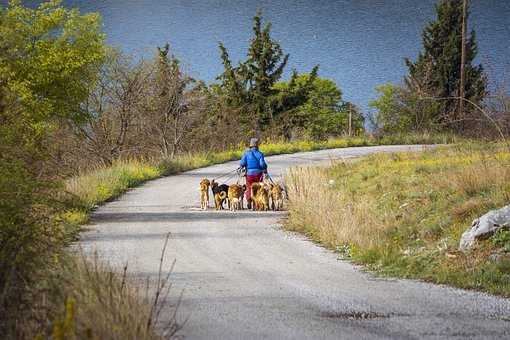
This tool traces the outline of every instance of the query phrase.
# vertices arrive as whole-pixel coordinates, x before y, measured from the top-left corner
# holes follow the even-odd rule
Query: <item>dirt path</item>
[[[277,339],[456,338],[493,338],[497,339],[510,338],[510,301],[483,294],[407,280],[380,279],[366,273],[347,262],[338,260],[335,254],[311,243],[302,236],[282,231],[277,222],[284,213],[220,212],[199,210],[198,181],[204,177],[212,178],[235,168],[238,162],[230,162],[152,181],[101,207],[93,216],[91,230],[83,235],[82,245],[87,250],[95,249],[112,264],[122,267],[127,261],[131,272],[141,277],[157,275],[161,250],[166,233],[172,233],[167,252],[167,262],[177,259],[173,276],[174,294],[184,289],[184,297],[180,310],[181,317],[190,316],[181,334],[190,339],[247,339],[258,338]],[[410,150],[421,150],[421,146],[382,146],[339,149],[268,157],[271,175],[278,177],[284,169],[295,165],[321,162],[333,159],[357,157],[371,153]]]

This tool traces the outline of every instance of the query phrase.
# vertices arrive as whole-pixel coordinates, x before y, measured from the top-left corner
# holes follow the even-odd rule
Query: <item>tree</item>
[[[375,121],[376,128],[383,133],[390,133],[397,132],[401,133],[410,132],[420,132],[437,130],[438,126],[435,115],[439,107],[439,102],[421,100],[418,95],[404,86],[400,86],[392,84],[384,84],[375,88],[380,95],[378,99],[369,102],[369,106],[377,110]]]
[[[405,79],[405,83],[408,89],[422,97],[451,98],[458,97],[460,92],[460,85],[463,41],[462,36],[463,10],[463,0],[441,0],[436,6],[437,19],[429,23],[425,28],[422,35],[423,39],[423,49],[415,63],[406,58],[406,63],[409,69],[409,74]],[[466,42],[464,97],[478,104],[483,100],[486,94],[486,78],[481,65],[472,65],[477,53],[475,33],[473,30]],[[444,126],[460,128],[458,120],[462,118],[458,116],[458,100],[443,100],[433,118]]]
[[[328,79],[318,77],[316,73],[297,75],[293,76],[290,81],[277,83],[275,87],[280,93],[279,99],[287,101],[288,109],[284,109],[276,124],[281,128],[281,133],[288,138],[291,135],[301,135],[305,137],[316,139],[323,139],[330,136],[347,134],[348,130],[348,126],[349,112],[353,116],[352,123],[353,130],[357,133],[363,131],[363,126],[364,120],[358,109],[351,103],[343,101],[341,91],[333,81]]]
[[[31,112],[30,118],[34,124],[55,117],[60,117],[78,120],[82,118],[84,113],[80,108],[80,104],[87,96],[96,79],[97,65],[101,64],[104,57],[104,36],[100,31],[100,17],[96,14],[81,15],[77,10],[67,10],[60,6],[60,1],[51,1],[43,3],[36,10],[21,6],[20,0],[11,1],[2,14],[0,33],[1,38],[0,72],[7,75],[6,86],[20,101],[26,112]]]
[[[135,63],[117,51],[111,49],[105,62],[99,69],[100,77],[96,87],[91,92],[83,106],[87,113],[85,123],[76,125],[80,138],[78,152],[88,151],[88,156],[99,159],[102,163],[110,164],[115,160],[124,156],[137,155],[144,145],[145,136],[143,135],[142,120],[145,113],[145,102],[148,96],[151,73],[150,65],[143,61]]]
[[[102,63],[104,55],[104,37],[100,30],[99,16],[95,14],[82,15],[76,10],[66,10],[56,1],[45,2],[34,9],[23,7],[20,1],[11,1],[7,7],[0,10],[0,333],[9,338],[19,338],[18,327],[23,328],[22,317],[31,311],[29,300],[30,289],[41,283],[39,279],[55,261],[54,255],[58,252],[62,233],[51,217],[60,207],[54,190],[58,183],[46,167],[49,136],[66,120],[77,122],[82,120],[85,114],[80,105],[96,82],[98,65]]]
[[[158,48],[158,53],[155,65],[155,77],[153,87],[154,91],[152,99],[151,120],[155,141],[163,157],[168,157],[172,158],[179,152],[187,134],[197,121],[200,104],[202,98],[201,91],[202,84],[198,84],[195,80],[183,74],[180,69],[179,60],[174,56],[169,53],[169,44],[166,44],[164,48]]]
[[[290,55],[284,53],[279,43],[270,37],[271,23],[262,26],[262,18],[259,11],[253,19],[253,34],[248,51],[247,60],[239,63],[237,67],[232,66],[227,49],[220,43],[220,50],[224,71],[218,78],[221,83],[221,88],[228,104],[241,108],[243,113],[240,118],[241,123],[247,126],[251,132],[260,133],[270,126],[277,116],[289,108],[285,105],[274,105],[279,93],[274,86],[281,78]],[[311,72],[316,75],[317,67]]]

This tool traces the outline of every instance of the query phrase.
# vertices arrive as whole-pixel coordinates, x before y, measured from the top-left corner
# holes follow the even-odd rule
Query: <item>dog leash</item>
[[[231,174],[236,171],[238,170],[236,169],[232,171],[230,171],[218,177],[214,178],[213,179],[213,180],[217,180]],[[227,180],[233,176],[232,174],[228,179],[227,177]]]
[[[237,175],[235,174],[233,174],[231,175],[224,180],[224,182],[226,182],[230,180],[231,179]]]
[[[275,184],[275,183],[271,177],[268,173],[264,174],[268,177],[271,183]]]

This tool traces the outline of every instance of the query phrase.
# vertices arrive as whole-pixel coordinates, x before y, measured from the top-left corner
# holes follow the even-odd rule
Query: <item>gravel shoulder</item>
[[[176,261],[172,276],[172,294],[167,305],[176,304],[178,294],[183,291],[179,317],[187,320],[180,334],[189,339],[385,339],[460,338],[499,339],[510,338],[510,300],[474,292],[409,280],[386,279],[378,278],[345,261],[338,260],[335,254],[311,242],[301,235],[283,231],[278,222],[285,216],[283,212],[220,212],[199,210],[198,183],[202,177],[215,178],[237,167],[237,162],[229,162],[151,181],[100,208],[94,213],[90,224],[82,235],[81,246],[88,252],[97,251],[100,257],[120,268],[127,263],[132,274],[138,277],[156,277],[165,235],[171,233],[166,254],[165,270],[169,269],[172,261]],[[379,146],[338,149],[267,157],[271,176],[278,178],[286,168],[297,165],[316,164],[368,155],[372,153],[422,150],[423,146]]]

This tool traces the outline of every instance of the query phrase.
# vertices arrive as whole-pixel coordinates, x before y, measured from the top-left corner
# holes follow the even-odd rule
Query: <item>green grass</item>
[[[510,262],[503,260],[495,263],[488,258],[492,252],[510,250],[510,237],[507,232],[500,232],[488,240],[479,242],[472,252],[465,254],[457,250],[461,234],[471,225],[472,220],[490,210],[506,205],[510,200],[510,153],[502,145],[477,143],[444,147],[419,153],[384,154],[374,155],[356,162],[336,164],[327,168],[299,168],[290,172],[286,180],[291,198],[290,213],[287,228],[305,233],[325,245],[381,274],[409,278],[415,278],[503,295],[510,296]]]

